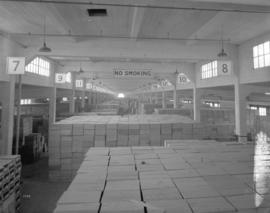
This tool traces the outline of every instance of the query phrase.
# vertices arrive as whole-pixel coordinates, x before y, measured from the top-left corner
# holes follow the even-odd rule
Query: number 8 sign
[[[25,73],[25,58],[23,57],[8,57],[7,60],[7,73],[12,75],[23,74]]]
[[[232,66],[231,61],[218,61],[217,70],[218,68],[218,75],[231,75],[232,71],[231,68],[232,70]]]

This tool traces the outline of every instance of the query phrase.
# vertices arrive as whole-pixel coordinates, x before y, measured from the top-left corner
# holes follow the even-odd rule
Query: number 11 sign
[[[7,73],[12,75],[23,74],[25,73],[25,57],[8,57],[7,60]]]

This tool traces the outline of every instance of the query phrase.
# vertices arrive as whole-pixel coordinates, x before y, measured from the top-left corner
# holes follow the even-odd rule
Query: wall
[[[254,70],[253,65],[253,46],[263,43],[266,41],[270,40],[270,33],[269,33],[262,35],[251,40],[246,42],[239,46],[239,58],[240,78],[240,83],[248,83],[261,82],[265,82],[270,80],[270,67],[265,68],[261,68]]]

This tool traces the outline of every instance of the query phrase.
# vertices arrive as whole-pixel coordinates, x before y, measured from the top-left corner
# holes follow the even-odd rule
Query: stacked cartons
[[[160,146],[161,144],[161,139],[160,135],[161,131],[160,128],[160,124],[150,124],[150,142],[151,146]]]
[[[61,166],[60,158],[61,159],[60,153],[61,147],[60,142],[61,134],[60,129],[60,125],[53,125],[50,127],[49,136],[49,144],[48,148],[49,156],[49,163],[50,169],[59,169]]]
[[[191,124],[186,123],[188,124],[182,124],[182,132],[183,130],[182,134],[183,132],[182,136],[182,139],[192,139],[193,137],[193,125]]]
[[[139,137],[140,146],[149,146],[150,144],[150,125],[148,124],[140,124],[139,127],[140,127],[139,130],[140,131],[139,134],[140,134]]]
[[[161,124],[161,145],[163,145],[165,140],[172,139],[172,124]]]
[[[106,133],[106,147],[113,147],[117,146],[117,124],[107,124]]]
[[[194,124],[193,125],[193,138],[196,139],[201,139],[205,138],[205,132],[203,127],[202,124],[198,123]]]
[[[128,145],[131,146],[138,146],[139,144],[139,139],[140,139],[139,137],[140,133],[139,124],[129,124],[129,132],[128,134],[129,138]]]
[[[172,126],[172,138],[175,139],[181,139],[183,134],[183,130],[182,125],[181,123],[174,123]]]
[[[106,135],[106,124],[96,124],[95,129],[95,147],[105,147]]]
[[[21,161],[20,156],[16,155],[7,155],[5,156],[0,156],[0,212],[6,213],[8,212],[12,213],[19,212],[21,208]]]
[[[90,148],[90,147],[94,147],[95,130],[95,125],[93,124],[84,124],[84,141],[83,148],[84,152]]]
[[[72,129],[72,125],[63,125],[65,126],[61,127],[61,135],[60,144],[61,148],[60,153],[61,161],[60,159],[61,165],[61,170],[60,172],[61,178],[67,179],[67,180],[71,178],[72,176],[72,152],[73,142]],[[62,128],[66,128],[64,129],[62,131]]]
[[[128,146],[128,142],[129,138],[128,133],[129,135],[129,129],[127,124],[118,124],[118,142],[117,146]]]

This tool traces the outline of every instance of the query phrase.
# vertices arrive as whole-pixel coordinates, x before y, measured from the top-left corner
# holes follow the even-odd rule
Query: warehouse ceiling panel
[[[44,25],[46,29],[46,41],[52,52],[45,55],[65,66],[69,66],[67,62],[72,61],[82,62],[87,61],[96,62],[116,62],[173,64],[178,63],[193,63],[215,59],[220,47],[220,39],[224,39],[226,52],[230,55],[234,47],[254,37],[269,31],[270,15],[270,2],[266,0],[229,0],[190,0],[176,1],[148,0],[144,1],[138,0],[94,0],[90,2],[85,0],[76,1],[68,0],[0,0],[0,35],[13,40],[25,47],[25,52],[35,55],[41,54],[38,51],[43,42],[44,32]],[[138,86],[137,82],[122,79],[117,81],[115,87],[125,89],[128,84],[132,88]],[[113,80],[103,79],[114,84]],[[88,67],[83,68],[87,70],[92,70]],[[163,72],[171,72],[169,69]],[[72,71],[72,65],[69,70]]]

